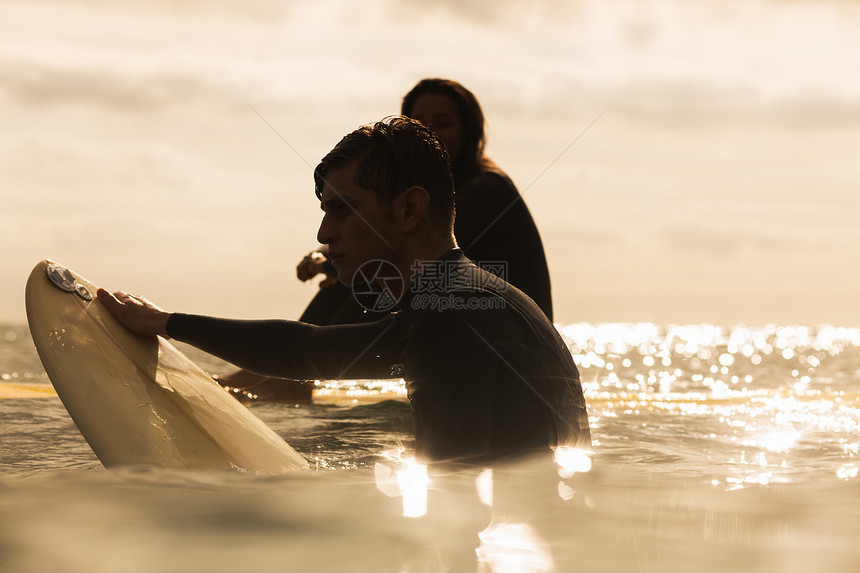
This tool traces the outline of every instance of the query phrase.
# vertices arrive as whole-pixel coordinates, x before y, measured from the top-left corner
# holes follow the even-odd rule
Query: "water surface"
[[[19,387],[45,390],[45,397],[0,398],[0,570],[7,571],[336,571],[763,571],[856,571],[860,559],[855,540],[860,531],[860,431],[860,329],[793,326],[658,326],[651,324],[574,324],[559,327],[580,366],[590,412],[596,452],[563,468],[545,459],[486,473],[479,469],[427,475],[401,461],[411,448],[410,415],[399,384],[346,382],[317,388],[318,401],[310,405],[259,404],[252,410],[312,463],[313,472],[268,478],[232,473],[133,468],[105,471],[76,429],[42,371],[25,327],[0,326],[0,389]],[[206,369],[224,371],[230,367],[189,350]]]

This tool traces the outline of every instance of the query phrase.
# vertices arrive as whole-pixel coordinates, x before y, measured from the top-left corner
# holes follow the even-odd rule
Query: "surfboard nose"
[[[65,267],[56,263],[48,262],[46,268],[46,272],[48,277],[52,283],[63,291],[75,293],[86,301],[92,301],[93,295],[87,287],[79,282],[72,271]]]

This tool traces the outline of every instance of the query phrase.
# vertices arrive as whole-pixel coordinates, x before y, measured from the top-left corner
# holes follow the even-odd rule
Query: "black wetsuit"
[[[553,320],[551,286],[547,263],[540,235],[528,208],[510,178],[499,169],[484,169],[456,186],[455,235],[459,245],[470,259],[518,288],[534,300],[549,318]],[[353,299],[350,287],[337,283],[319,291],[298,320],[319,325],[359,323],[378,320],[386,314],[365,309]]]
[[[459,246],[469,258],[488,270],[492,262],[505,262],[506,267],[500,276],[532,298],[548,317],[553,320],[551,285],[546,258],[540,235],[529,210],[512,181],[505,173],[497,169],[483,170],[463,184],[457,185],[456,200],[455,235]]]
[[[560,444],[590,447],[588,420],[578,372],[568,349],[543,312],[522,292],[474,265],[456,248],[437,261],[447,268],[445,285],[419,276],[401,302],[399,311],[373,323],[323,326],[287,321],[241,321],[177,314],[171,315],[167,325],[168,334],[261,375],[303,379],[405,378],[414,416],[417,456],[428,461],[460,461],[484,463],[538,451]]]

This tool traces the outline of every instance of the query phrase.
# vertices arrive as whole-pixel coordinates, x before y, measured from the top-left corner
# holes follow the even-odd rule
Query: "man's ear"
[[[399,214],[403,232],[408,232],[413,230],[429,217],[430,201],[429,193],[422,186],[412,186],[405,191],[398,197],[399,205]]]

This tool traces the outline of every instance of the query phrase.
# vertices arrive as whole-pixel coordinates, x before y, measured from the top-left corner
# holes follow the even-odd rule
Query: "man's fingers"
[[[100,288],[97,292],[97,297],[102,303],[126,328],[143,335],[159,335],[166,336],[166,324],[169,313],[140,297],[134,296],[122,291],[112,293]]]
[[[102,288],[97,289],[97,297],[109,310],[113,311],[117,308],[122,304],[115,295]],[[125,294],[120,291],[116,294]]]

